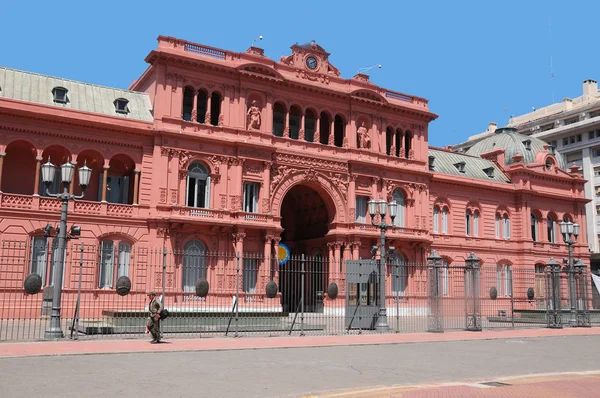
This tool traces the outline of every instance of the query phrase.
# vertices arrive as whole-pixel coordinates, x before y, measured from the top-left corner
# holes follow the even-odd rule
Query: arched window
[[[440,210],[438,206],[434,206],[433,213],[433,232],[435,233],[439,233],[439,214]]]
[[[495,235],[496,239],[500,239],[501,223],[501,219],[499,214],[496,214],[495,217]]]
[[[182,265],[182,288],[184,292],[191,292],[195,291],[195,284],[199,279],[206,278],[206,250],[204,244],[197,240],[191,240],[185,244]]]
[[[197,114],[196,121],[203,124],[206,122],[207,104],[207,94],[204,90],[200,90],[197,95]]]
[[[183,107],[182,116],[183,120],[188,121],[192,121],[192,114],[194,98],[194,89],[188,86],[184,88],[183,99]]]
[[[345,124],[343,119],[340,115],[336,115],[334,119],[334,145],[338,147],[343,147],[343,144],[345,132]]]
[[[407,265],[405,259],[402,254],[396,253],[392,258],[391,264],[392,272],[392,296],[403,296],[405,295],[408,282],[408,274]]]
[[[393,155],[391,152],[392,145],[395,137],[394,132],[392,128],[388,127],[386,130],[386,154],[389,155]]]
[[[410,152],[410,151],[412,148],[412,135],[411,133],[407,131],[405,134],[405,147],[404,145],[405,152],[405,156],[408,160]]]
[[[324,145],[328,145],[329,141],[329,135],[333,132],[330,132],[330,120],[329,116],[325,112],[321,112],[320,117],[319,131],[320,133],[320,143]]]
[[[401,130],[399,129],[396,130],[395,139],[395,144],[396,150],[394,155],[397,157],[401,157],[401,153],[400,152],[402,149],[402,142],[403,134]]]
[[[120,276],[129,276],[129,269],[131,257],[131,244],[125,241],[113,240],[103,240],[101,243],[101,255],[99,279],[99,288],[112,288]]]
[[[507,297],[512,296],[512,266],[507,264],[497,264],[497,287],[498,295]]]
[[[297,106],[290,106],[289,126],[289,130],[290,138],[295,139],[299,139],[299,133],[301,126],[301,113],[302,115],[301,109]]]
[[[531,236],[533,241],[536,242],[538,241],[538,236],[537,232],[538,228],[538,221],[537,216],[533,213],[531,213]]]
[[[511,233],[510,220],[507,213],[503,217],[503,238],[507,240],[510,239]]]
[[[211,114],[211,118],[210,123],[214,126],[218,126],[221,112],[221,99],[222,101],[221,95],[217,92],[213,92],[211,98],[211,108],[210,110]]]
[[[193,162],[188,168],[186,199],[187,207],[206,208],[210,208],[210,177],[208,174],[207,168],[200,162]]]
[[[396,201],[397,207],[397,215],[393,222],[394,226],[401,227],[405,227],[405,199],[403,193],[399,190],[394,190],[392,196],[392,201]]]
[[[273,107],[273,136],[283,137],[284,129],[285,128],[286,112],[285,106],[281,102],[276,102]]]
[[[444,234],[448,234],[448,210],[445,206],[442,211],[442,233]]]
[[[467,209],[465,217],[466,227],[466,234],[467,236],[471,236],[472,231],[471,230],[471,211]]]
[[[447,259],[443,259],[442,267],[442,282],[440,288],[441,292],[441,295],[447,296],[449,293],[449,262]]]
[[[308,109],[310,110],[306,110],[305,117],[305,123],[304,127],[305,133],[305,140],[308,142],[314,142],[314,138],[316,121],[315,115],[312,110]]]
[[[478,237],[479,235],[479,211],[477,210],[475,210],[473,214],[473,236]]]
[[[556,222],[553,216],[552,215],[548,215],[547,220],[547,225],[548,241],[551,243],[556,243],[555,228],[556,230]]]

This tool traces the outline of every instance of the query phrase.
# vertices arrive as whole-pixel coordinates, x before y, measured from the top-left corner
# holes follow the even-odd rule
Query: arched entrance
[[[304,298],[304,311],[309,312],[322,311],[324,290],[327,285],[329,268],[326,254],[326,246],[325,237],[329,229],[329,225],[334,217],[325,200],[316,190],[307,185],[302,184],[293,186],[284,196],[281,207],[282,227],[281,242],[290,249],[290,259],[287,263],[280,266],[280,289],[282,297],[283,311],[297,312],[301,299]],[[304,295],[302,295],[302,255],[304,255]]]

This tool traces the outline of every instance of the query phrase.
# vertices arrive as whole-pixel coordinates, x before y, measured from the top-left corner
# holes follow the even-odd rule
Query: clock
[[[310,56],[306,58],[306,65],[310,70],[314,70],[317,68],[318,64],[318,63],[317,59],[313,56]]]

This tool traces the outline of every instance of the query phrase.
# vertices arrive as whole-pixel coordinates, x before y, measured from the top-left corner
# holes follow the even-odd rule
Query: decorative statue
[[[359,148],[371,148],[371,141],[367,130],[364,126],[364,122],[363,121],[360,127],[359,127],[357,131],[358,145]]]
[[[261,111],[256,100],[253,100],[248,110],[247,115],[247,121],[248,129],[260,130],[261,122]]]

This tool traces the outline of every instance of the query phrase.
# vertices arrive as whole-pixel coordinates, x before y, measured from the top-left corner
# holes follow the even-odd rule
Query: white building
[[[592,270],[598,270],[600,263],[600,245],[599,241],[600,233],[600,94],[597,81],[593,80],[584,80],[583,85],[583,92],[581,96],[574,98],[564,98],[562,102],[552,104],[529,113],[511,118],[507,127],[515,127],[520,134],[532,136],[544,140],[565,159],[568,167],[574,163],[582,168],[584,178],[588,181],[585,186],[586,197],[593,200],[586,205],[588,240],[592,257]],[[496,123],[490,123],[486,131],[471,137],[465,142],[452,147],[453,151],[465,152],[478,142],[494,133],[496,129]]]

